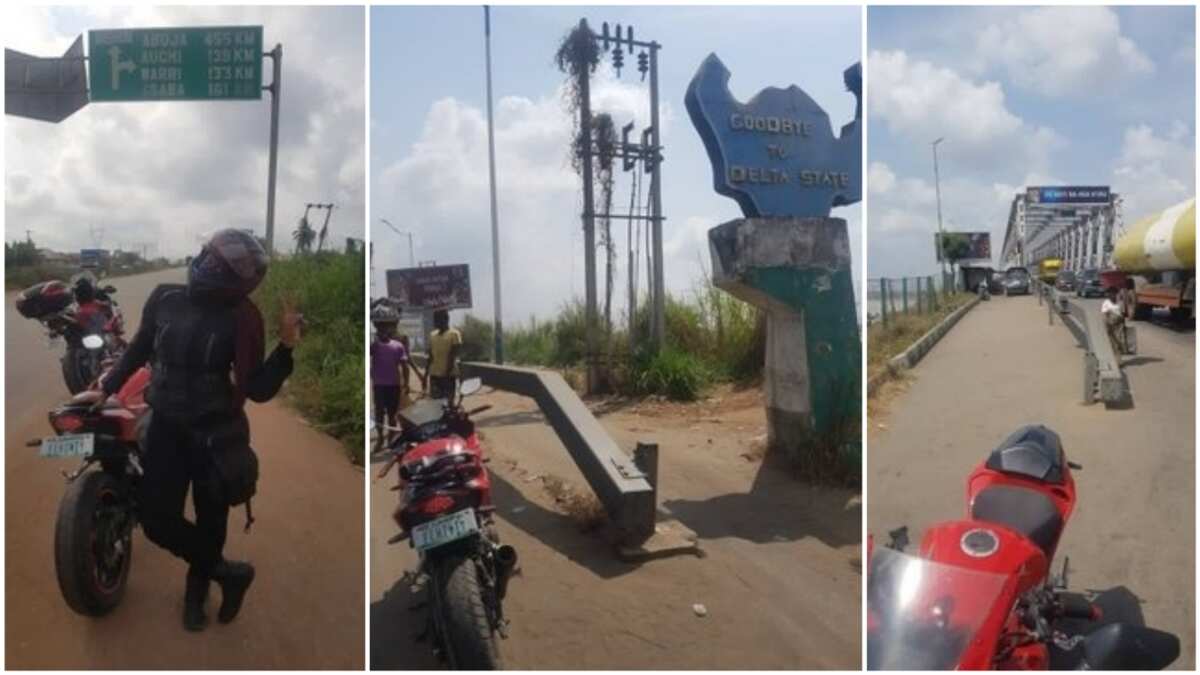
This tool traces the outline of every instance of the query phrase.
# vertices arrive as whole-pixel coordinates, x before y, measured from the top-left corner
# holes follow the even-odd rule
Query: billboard
[[[1107,204],[1111,198],[1109,186],[1060,186],[1058,187],[1027,187],[1026,200],[1027,204]]]
[[[451,309],[463,309],[472,307],[469,265],[459,264],[386,270],[387,295],[399,303],[405,310],[446,308]]]
[[[957,262],[963,260],[991,260],[990,233],[986,232],[945,232],[940,235],[935,233],[935,247],[938,262]]]

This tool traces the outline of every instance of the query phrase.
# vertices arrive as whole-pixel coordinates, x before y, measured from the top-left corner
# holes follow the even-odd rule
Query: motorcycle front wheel
[[[436,583],[434,611],[438,613],[437,621],[446,652],[447,663],[453,670],[494,670],[502,667],[496,636],[492,628],[488,609],[483,598],[484,586],[480,581],[477,566],[472,558],[457,556],[440,561],[432,580]]]
[[[72,482],[61,500],[55,530],[55,565],[61,593],[72,610],[87,616],[102,616],[113,610],[120,602],[124,594],[132,559],[132,528],[126,525],[128,505],[116,478],[104,471],[88,471]]]
[[[62,359],[62,371],[65,384],[69,392],[73,395],[85,390],[96,376],[90,375],[91,367],[90,363],[91,359],[90,354],[84,349],[68,347]]]

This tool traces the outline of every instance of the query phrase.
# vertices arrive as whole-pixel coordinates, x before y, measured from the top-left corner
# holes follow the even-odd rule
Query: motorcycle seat
[[[1002,525],[1018,532],[1038,545],[1046,555],[1048,560],[1052,559],[1063,527],[1062,517],[1051,498],[1035,489],[1017,486],[991,485],[976,495],[971,505],[971,515],[974,519]]]
[[[988,469],[1022,476],[1046,483],[1062,484],[1064,480],[1063,466],[1067,463],[1059,435],[1044,425],[1027,425],[1010,434],[999,446],[990,453],[986,463]]]
[[[101,392],[93,390],[87,390],[72,396],[71,403],[77,405],[92,405],[103,395]],[[102,409],[114,409],[123,407],[120,402],[115,396],[111,396],[106,399]]]

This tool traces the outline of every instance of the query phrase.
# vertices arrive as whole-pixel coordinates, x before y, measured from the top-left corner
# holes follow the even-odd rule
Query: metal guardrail
[[[474,362],[463,362],[461,366],[461,377],[479,377],[484,385],[534,399],[605,509],[610,519],[619,529],[624,544],[637,545],[655,534],[657,498],[658,445],[639,443],[632,459],[621,449],[574,391],[557,372]],[[424,365],[427,356],[414,353],[414,360]]]
[[[1085,404],[1091,404],[1099,400],[1107,405],[1121,403],[1132,398],[1127,379],[1121,367],[1120,355],[1115,352],[1102,315],[1097,310],[1070,298],[1069,294],[1059,291],[1049,284],[1037,281],[1039,304],[1044,300],[1047,306],[1049,323],[1053,325],[1054,315],[1058,314],[1066,326],[1085,350],[1084,361],[1083,397]],[[1126,338],[1129,344],[1136,345],[1136,332],[1133,327],[1125,326]]]

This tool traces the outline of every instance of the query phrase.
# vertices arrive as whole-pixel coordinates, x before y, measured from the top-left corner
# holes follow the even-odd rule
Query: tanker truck
[[[1114,266],[1133,282],[1132,300],[1127,297],[1126,312],[1134,320],[1144,320],[1149,318],[1155,307],[1168,308],[1174,321],[1195,317],[1195,199],[1192,198],[1137,221],[1115,244],[1113,258]]]

